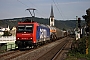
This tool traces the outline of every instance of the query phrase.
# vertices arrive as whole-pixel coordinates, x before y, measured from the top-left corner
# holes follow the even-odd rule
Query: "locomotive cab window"
[[[32,31],[33,30],[33,26],[26,26],[26,31]]]
[[[25,28],[25,26],[18,26],[18,31],[23,31]]]
[[[17,28],[17,32],[31,32],[32,34],[33,30],[33,25],[19,25]]]

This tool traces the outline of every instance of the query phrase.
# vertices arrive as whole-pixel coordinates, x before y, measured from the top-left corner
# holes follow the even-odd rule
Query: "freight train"
[[[64,32],[57,28],[49,26],[49,25],[40,24],[36,22],[29,20],[27,20],[23,22],[18,22],[18,24],[16,32],[16,41],[15,42],[19,49],[24,48],[35,46],[36,46],[40,43],[44,43],[48,41],[50,41],[48,42],[61,38],[59,37],[64,37]]]

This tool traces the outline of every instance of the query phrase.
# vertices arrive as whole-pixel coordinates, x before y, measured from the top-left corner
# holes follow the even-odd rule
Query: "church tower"
[[[51,9],[50,20],[50,26],[54,26],[54,15],[53,10],[53,6],[51,4]]]

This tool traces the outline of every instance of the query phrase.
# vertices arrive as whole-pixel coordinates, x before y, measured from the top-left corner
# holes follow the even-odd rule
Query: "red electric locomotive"
[[[39,23],[31,21],[32,20],[29,21],[28,19],[27,21],[21,22],[18,23],[16,34],[16,42],[15,42],[18,47],[18,48],[22,48],[31,47],[37,44],[37,43],[45,41],[50,40],[50,30],[47,26],[43,25],[40,25]]]

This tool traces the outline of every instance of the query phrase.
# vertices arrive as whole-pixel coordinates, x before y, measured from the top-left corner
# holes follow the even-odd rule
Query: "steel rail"
[[[63,45],[59,51],[55,54],[51,60],[56,60],[59,55],[68,43],[67,41],[66,44]]]

